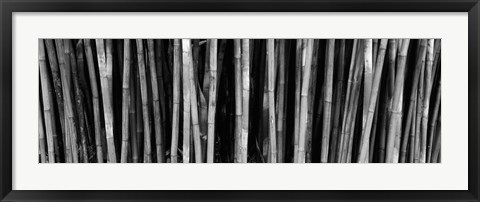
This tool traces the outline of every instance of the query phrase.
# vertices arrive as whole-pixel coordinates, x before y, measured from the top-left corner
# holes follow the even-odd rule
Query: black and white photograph
[[[288,38],[251,39],[219,38],[164,39],[144,38],[40,38],[38,42],[39,89],[38,138],[38,163],[441,163],[441,38],[350,38],[346,39]]]

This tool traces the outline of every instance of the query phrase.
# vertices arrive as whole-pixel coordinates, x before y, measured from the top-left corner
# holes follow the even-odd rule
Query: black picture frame
[[[335,0],[231,0],[227,1],[215,0],[83,0],[0,0],[1,20],[0,45],[1,49],[0,60],[0,170],[0,197],[1,201],[101,201],[211,201],[215,200],[228,201],[268,201],[272,200],[295,201],[331,200],[340,201],[360,200],[399,201],[479,201],[479,125],[479,81],[480,77],[479,64],[479,15],[480,7],[479,0]],[[468,120],[468,190],[461,191],[451,190],[415,191],[411,190],[397,191],[378,191],[374,190],[366,191],[220,191],[111,191],[34,191],[12,190],[12,86],[12,16],[13,12],[468,12],[468,101],[469,105]]]

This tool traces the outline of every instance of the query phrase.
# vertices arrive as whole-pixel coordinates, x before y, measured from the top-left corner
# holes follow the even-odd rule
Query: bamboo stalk
[[[146,72],[144,50],[143,43],[142,39],[136,39],[137,50],[138,70],[140,78],[140,83],[141,97],[143,117],[144,135],[144,163],[152,163],[151,150],[151,134],[149,112],[148,102],[147,83],[147,77]]]
[[[161,115],[160,106],[159,93],[157,77],[156,63],[155,58],[154,43],[153,39],[147,39],[148,58],[150,73],[150,77],[152,93],[153,104],[154,120],[154,125],[155,139],[156,149],[157,163],[161,163],[165,162],[165,151],[164,140],[165,138],[163,132],[162,120]]]
[[[39,147],[40,163],[46,163],[47,161],[46,151],[45,146],[45,132],[43,120],[43,116],[40,101],[39,99],[38,121],[38,127],[39,133],[38,135]]]
[[[278,93],[277,97],[278,103],[278,114],[276,122],[277,126],[276,129],[276,133],[279,135],[277,140],[278,144],[277,149],[278,147],[278,154],[277,158],[279,163],[285,163],[285,134],[284,123],[286,107],[285,104],[286,99],[285,94],[285,64],[286,60],[285,55],[285,40],[281,39],[280,38],[278,46],[279,51],[278,68],[279,68],[278,73]]]
[[[372,39],[365,39],[364,41],[363,39],[364,45],[364,72],[364,92],[363,107],[362,126],[364,126],[367,119],[367,116],[369,107],[371,90],[372,90],[373,74],[373,68],[374,62],[373,64],[372,43]]]
[[[130,65],[131,57],[130,40],[125,38],[124,43],[123,71],[122,88],[122,134],[121,157],[121,163],[125,163],[127,162],[129,143],[129,123],[130,93]]]
[[[412,91],[410,98],[410,103],[407,116],[407,120],[404,133],[404,138],[400,154],[400,161],[401,163],[405,162],[407,145],[407,139],[412,124],[412,120],[414,115],[414,109],[416,100],[416,96],[418,88],[418,82],[420,75],[420,71],[422,67],[422,65],[424,65],[426,53],[426,40],[422,40],[420,44],[419,49],[420,54],[419,54],[417,59],[416,64],[414,75]]]
[[[89,39],[84,39],[85,48],[89,75],[90,81],[90,86],[92,95],[92,99],[94,112],[94,120],[95,134],[96,154],[98,163],[103,163],[103,150],[101,140],[101,125],[100,108],[98,90],[95,69],[91,44]]]
[[[138,139],[137,128],[137,122],[136,117],[137,113],[136,106],[136,91],[135,72],[135,68],[132,68],[134,64],[134,62],[131,58],[130,63],[130,75],[131,75],[129,79],[130,81],[130,87],[129,89],[130,93],[129,98],[130,96],[129,111],[130,136],[131,134],[130,143],[131,146],[130,149],[131,149],[132,159],[133,163],[139,163],[139,159],[140,147]],[[132,58],[135,55],[131,55]]]
[[[181,44],[179,39],[174,39],[174,57],[173,80],[173,102],[172,125],[172,132],[171,155],[171,162],[176,164],[178,160],[177,153],[178,146],[179,124],[179,116],[180,94],[180,70],[182,61]]]
[[[214,159],[214,155],[215,125],[216,103],[216,85],[209,85],[208,113],[208,135],[207,140],[208,138],[207,151],[207,163],[213,163]],[[217,71],[217,39],[210,39],[210,45],[208,49],[210,58],[209,64],[211,83],[216,83]]]
[[[270,163],[277,163],[277,153],[276,146],[277,148],[276,134],[275,109],[274,90],[274,84],[275,86],[274,79],[275,57],[274,39],[267,39],[267,78],[268,104],[268,114],[269,130],[268,128],[269,136],[269,148],[270,150],[269,155]]]
[[[421,164],[426,162],[427,150],[427,140],[429,113],[430,99],[432,88],[432,83],[433,85],[432,78],[432,73],[434,53],[434,39],[429,39],[427,45],[427,52],[426,69],[425,74],[426,78],[425,83],[425,92],[422,118],[422,126],[420,156],[420,160]]]
[[[57,56],[59,57],[60,69],[62,84],[62,91],[64,96],[66,127],[66,132],[68,139],[68,143],[67,148],[68,146],[71,152],[67,153],[70,162],[78,163],[77,133],[75,120],[74,119],[74,115],[72,99],[70,92],[71,92],[70,81],[71,83],[71,69],[69,61],[67,60],[69,51],[69,47],[64,47],[64,42],[62,39],[55,40],[57,48]]]
[[[433,114],[432,118],[430,122],[430,130],[427,148],[427,161],[425,162],[432,163],[436,162],[437,161],[432,161],[432,155],[433,141],[435,133],[436,126],[439,115],[441,98],[441,83],[439,82],[434,104]]]
[[[300,116],[299,130],[298,152],[298,156],[297,163],[305,163],[305,152],[306,130],[308,97],[308,93],[310,77],[311,69],[311,62],[313,46],[313,39],[306,39],[306,45],[305,50],[306,48],[305,61],[305,67],[303,73],[301,92]]]
[[[321,163],[328,163],[328,157],[329,147],[331,128],[331,115],[333,87],[333,71],[334,59],[335,43],[335,39],[329,39],[327,42],[327,61],[325,79],[325,83],[326,87],[325,92],[323,118],[322,138],[321,145]]]
[[[41,82],[42,93],[43,103],[43,112],[44,116],[47,140],[48,160],[49,163],[55,163],[55,157],[54,142],[53,138],[54,134],[54,118],[52,112],[52,102],[51,97],[49,93],[51,89],[48,79],[47,67],[46,60],[45,47],[44,43],[41,38],[39,41],[39,63]],[[43,128],[41,131],[43,132]]]
[[[364,43],[358,42],[357,40],[357,51],[352,51],[352,58],[350,66],[348,82],[347,89],[347,96],[345,104],[347,109],[344,112],[344,117],[343,117],[341,134],[339,150],[339,154],[337,158],[339,163],[345,163],[347,158],[350,139],[349,135],[352,127],[352,117],[356,113],[358,98],[356,98],[359,92],[359,80],[363,73],[362,69],[364,64],[363,57],[364,55],[362,51]]]
[[[65,117],[63,95],[59,69],[59,65],[57,61],[57,58],[55,50],[55,45],[53,39],[44,39],[46,49],[52,78],[53,82],[53,87],[55,96],[54,97],[56,101],[58,113],[60,118],[59,117],[60,122],[61,130],[56,132],[53,137],[55,154],[57,157],[56,161],[60,161],[60,153],[59,144],[57,133],[61,136],[66,134],[65,130],[66,126],[65,125],[65,120],[61,117]]]
[[[184,40],[182,38],[182,65],[183,63],[182,70],[182,81],[183,103],[183,152],[182,156],[183,160],[183,163],[190,163],[190,144],[191,122],[190,124],[191,118],[191,103],[190,96],[191,98],[190,87],[191,86],[190,81],[189,70],[187,65],[188,64],[188,51],[186,50],[186,46],[190,47],[189,44],[187,45],[184,43],[190,43],[190,41]]]
[[[420,143],[421,135],[421,124],[423,108],[423,105],[425,85],[424,79],[420,79],[422,80],[419,80],[419,88],[417,94],[417,99],[416,120],[415,125],[416,123],[415,130],[415,145],[414,162],[419,164],[420,160],[420,149],[421,141]],[[422,63],[420,75],[420,78],[424,78],[425,70],[425,63]]]
[[[235,162],[237,163],[241,162],[242,153],[241,150],[242,125],[242,82],[241,51],[241,39],[234,39],[234,65],[235,77],[234,75],[235,83],[235,133],[234,138],[235,158]]]
[[[341,38],[340,43],[339,61],[338,68],[338,73],[336,77],[334,86],[335,90],[333,91],[334,95],[333,119],[332,134],[332,138],[330,142],[329,162],[336,162],[337,151],[338,147],[337,148],[337,143],[339,139],[338,135],[339,129],[340,119],[340,115],[344,108],[343,101],[345,96],[343,93],[344,88],[343,81],[344,83],[345,65],[345,50],[346,40]]]
[[[113,129],[113,122],[112,89],[112,54],[111,56],[112,48],[112,43],[111,39],[107,39],[104,47],[104,39],[96,39],[97,53],[98,60],[98,64],[100,71],[100,76],[102,95],[105,123],[105,127],[107,143],[108,155],[108,161],[112,163],[116,163],[116,157],[114,140]]]
[[[250,92],[250,43],[249,39],[242,39],[242,59],[241,63],[242,67],[242,98],[243,96],[242,105],[242,127],[240,144],[241,160],[242,163],[247,163],[248,157],[248,147],[249,125],[249,114]]]
[[[302,67],[302,48],[303,50],[302,44],[303,44],[301,39],[297,39],[296,42],[296,53],[295,74],[295,106],[294,117],[295,115],[294,122],[294,157],[293,162],[294,162],[298,163],[299,147],[299,140],[300,118],[301,96],[301,89]]]
[[[78,131],[80,135],[80,151],[81,159],[83,163],[88,163],[87,145],[86,141],[87,137],[87,124],[85,121],[85,112],[84,107],[85,105],[84,100],[84,96],[80,88],[81,88],[79,80],[79,66],[77,66],[77,60],[75,56],[75,51],[71,42],[68,38],[64,40],[66,54],[69,58],[71,69],[74,91],[75,107],[76,111],[76,123],[78,123]],[[82,67],[80,71],[84,69]]]
[[[192,52],[191,43],[189,39],[182,39],[183,59],[183,64],[184,70],[188,71],[188,77],[187,82],[190,82],[190,94],[191,118],[193,129],[193,139],[195,152],[195,163],[202,163],[202,152],[200,138],[200,131],[198,117],[198,110],[197,95],[195,82],[194,78]]]
[[[357,53],[358,45],[358,40],[354,39],[352,47],[352,53],[351,57],[349,70],[348,75],[345,98],[343,103],[342,103],[344,107],[343,111],[342,120],[339,124],[341,124],[337,127],[340,127],[339,131],[339,135],[336,145],[337,143],[337,150],[335,158],[336,162],[339,163],[342,161],[342,157],[344,148],[345,136],[345,123],[349,112],[348,109],[351,97],[350,94],[351,94],[354,70],[355,65],[355,61]]]
[[[435,162],[440,163],[441,161],[440,157],[441,147],[441,117],[439,116],[437,120],[439,122],[435,125],[437,126],[436,131],[437,131],[435,143],[432,154],[432,163]]]
[[[313,120],[314,102],[316,95],[317,78],[318,66],[318,58],[319,44],[319,40],[313,40],[313,49],[312,54],[311,71],[309,87],[308,104],[307,130],[306,142],[306,163],[311,163],[312,161],[312,143],[313,139],[312,135],[313,131]],[[324,87],[322,84],[322,88]]]
[[[395,132],[401,116],[400,105],[401,96],[403,89],[404,85],[405,71],[405,66],[407,54],[408,49],[410,40],[408,39],[402,39],[402,45],[401,50],[399,53],[397,64],[398,68],[397,73],[395,80],[395,89],[393,99],[393,109],[389,126],[389,130],[387,139],[386,154],[386,163],[394,163],[398,162],[398,158],[394,158],[394,150],[399,149],[399,148],[394,149],[395,137],[396,136]]]
[[[387,43],[387,39],[381,39],[380,44],[378,51],[378,57],[376,61],[375,68],[375,73],[373,79],[373,81],[369,102],[365,125],[363,127],[361,139],[360,144],[360,149],[358,161],[360,163],[369,163],[369,152],[368,154],[369,148],[370,142],[369,142],[372,129],[373,120],[377,103],[377,97],[379,93],[379,89],[383,66]],[[365,59],[365,66],[371,65],[367,59]],[[367,55],[368,58],[368,52]]]

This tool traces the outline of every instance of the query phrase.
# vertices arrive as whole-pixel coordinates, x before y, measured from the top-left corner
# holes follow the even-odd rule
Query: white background
[[[193,13],[14,13],[13,19],[13,189],[18,190],[121,189],[119,190],[196,189],[316,189],[322,190],[377,189],[381,190],[394,189],[451,189],[464,190],[468,188],[468,152],[468,76],[467,13]],[[188,164],[38,164],[38,102],[39,98],[38,47],[38,38],[109,38],[442,38],[442,164]]]

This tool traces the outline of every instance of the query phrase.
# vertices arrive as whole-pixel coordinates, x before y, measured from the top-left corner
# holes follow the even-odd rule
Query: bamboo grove
[[[441,163],[441,56],[441,40],[437,39],[39,39],[40,94],[39,99],[39,162],[46,163],[297,163]]]

